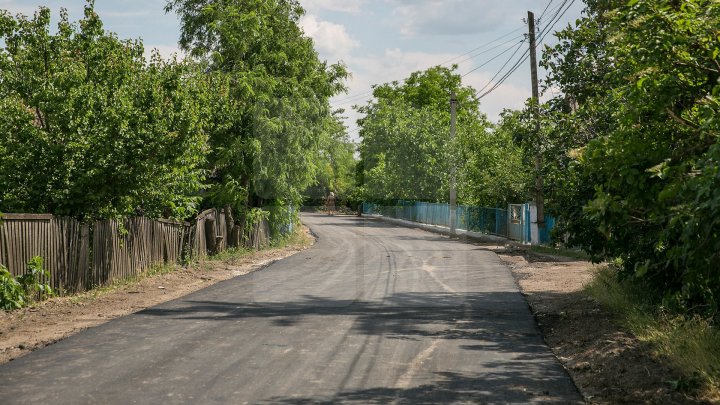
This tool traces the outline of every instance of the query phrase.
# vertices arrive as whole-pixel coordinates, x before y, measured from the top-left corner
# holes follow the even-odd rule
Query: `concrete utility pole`
[[[456,169],[454,156],[451,156],[450,169],[450,194],[449,198],[450,212],[449,224],[450,228],[450,236],[456,236],[456,188],[455,181]],[[451,116],[450,139],[451,145],[455,139],[456,129],[456,107],[457,101],[455,92],[452,91],[450,100]]]
[[[534,15],[531,11],[528,11],[529,40],[530,44],[531,79],[532,83],[532,105],[535,121],[535,133],[537,145],[537,151],[535,159],[535,167],[536,177],[535,181],[536,195],[535,200],[537,212],[537,222],[539,227],[544,227],[544,202],[542,168],[542,161],[540,131],[539,102],[536,51],[535,22]]]

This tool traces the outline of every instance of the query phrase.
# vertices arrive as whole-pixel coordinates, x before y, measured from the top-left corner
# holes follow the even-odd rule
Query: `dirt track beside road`
[[[640,342],[631,334],[618,325],[617,320],[598,303],[583,292],[584,286],[592,280],[596,266],[588,262],[532,253],[524,249],[510,248],[498,248],[497,252],[501,259],[509,266],[530,306],[547,343],[568,371],[587,402],[593,404],[627,404],[644,403],[691,404],[704,402],[672,390],[668,382],[679,378],[679,374],[671,368],[648,347]]]

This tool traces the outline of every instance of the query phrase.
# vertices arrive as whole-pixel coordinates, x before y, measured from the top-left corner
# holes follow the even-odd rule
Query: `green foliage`
[[[213,124],[210,130],[210,154],[208,160],[210,188],[206,205],[229,206],[244,214],[251,206],[262,206],[264,201],[280,199],[298,204],[303,191],[314,182],[324,160],[320,158],[324,140],[336,133],[328,99],[343,89],[342,80],[348,75],[342,65],[329,65],[319,60],[311,39],[306,38],[297,24],[304,11],[295,0],[212,1],[208,0],[169,0],[165,10],[178,12],[181,22],[180,45],[198,59],[205,61],[216,97]],[[230,187],[236,189],[235,193],[224,192]]]
[[[143,57],[144,49],[140,41],[121,40],[104,29],[90,1],[83,19],[76,23],[69,22],[66,10],[61,12],[56,34],[50,34],[50,10],[41,7],[32,18],[10,16],[6,11],[0,11],[0,38],[4,46],[0,51],[0,148],[0,210],[21,212],[43,212],[80,217],[112,217],[140,213],[156,217],[161,215],[184,218],[194,213],[198,202],[197,193],[202,184],[206,141],[204,129],[208,119],[207,87],[203,75],[189,63],[162,60],[156,51],[148,62]]]
[[[455,162],[459,201],[468,204],[493,205],[502,204],[515,197],[525,186],[517,177],[521,154],[505,133],[497,137],[489,131],[490,125],[479,109],[479,103],[474,89],[461,85],[461,78],[453,69],[434,67],[425,71],[413,73],[402,83],[395,82],[376,86],[373,93],[375,100],[357,109],[366,116],[360,120],[362,143],[360,147],[361,157],[358,179],[362,184],[366,199],[380,201],[401,199],[408,200],[447,201],[451,162]],[[457,99],[457,128],[455,142],[450,142],[450,93],[455,91]]]
[[[449,96],[452,90],[460,89],[459,76],[455,75],[448,69],[438,67],[411,74],[403,83],[394,82],[374,87],[373,95],[375,100],[357,109],[366,116],[358,121],[362,140],[360,151],[363,168],[364,188],[367,199],[378,201],[398,199],[438,200],[443,199],[448,186],[449,168],[448,146],[450,117],[449,110]],[[463,89],[458,98],[464,101],[470,100],[475,95],[468,89]]]
[[[560,210],[567,214],[565,218],[572,244],[581,246],[597,260],[619,258],[623,265],[620,274],[642,286],[646,294],[662,300],[666,305],[712,316],[720,309],[720,214],[720,146],[717,141],[720,134],[720,37],[716,28],[720,25],[720,3],[711,0],[659,1],[640,0],[628,3],[624,1],[588,1],[587,16],[559,34],[561,44],[546,53],[545,64],[551,72],[551,84],[560,87],[565,94],[565,100],[556,100],[554,112],[558,118],[561,155],[569,156],[567,175],[560,178],[567,193],[558,200]]]
[[[697,316],[690,316],[674,313],[656,305],[648,299],[647,295],[641,286],[629,279],[619,279],[616,266],[605,266],[600,268],[593,281],[585,287],[585,292],[615,314],[618,320],[641,341],[649,345],[661,358],[670,362],[681,374],[680,379],[667,382],[674,389],[684,391],[700,388],[708,398],[717,398],[720,394],[720,370],[717,365],[720,361],[720,332],[710,321]]]
[[[250,228],[264,220],[268,219],[270,215],[270,212],[259,208],[251,208],[248,212],[245,218],[246,221],[245,226],[246,228]]]
[[[501,120],[492,130],[463,134],[458,137],[462,143],[460,147],[462,155],[458,161],[462,162],[458,187],[460,197],[464,204],[489,207],[505,207],[510,203],[516,203],[528,201],[531,181],[530,169],[533,165],[532,158],[525,153],[527,145],[518,141],[526,129],[525,124],[519,117],[519,112],[505,111],[501,115]]]
[[[35,256],[28,262],[25,274],[17,277],[12,276],[5,266],[0,265],[0,309],[8,311],[22,308],[28,305],[34,300],[44,300],[54,295],[52,288],[44,281],[50,279],[50,274],[48,270],[43,269],[43,257]]]
[[[351,144],[341,135],[345,130],[330,110],[328,98],[343,90],[342,80],[348,75],[343,66],[322,62],[297,23],[304,12],[296,1],[249,1],[169,0],[165,10],[178,12],[182,22],[181,46],[194,56],[181,61],[161,59],[157,51],[146,61],[141,41],[121,40],[104,29],[91,0],[87,4],[84,18],[74,24],[62,10],[56,33],[51,33],[49,8],[40,8],[32,18],[0,12],[0,180],[0,211],[43,212],[91,219],[142,214],[153,217],[188,218],[202,205],[228,208],[238,226],[245,222],[250,209],[270,202],[299,203],[301,192],[315,182],[326,181],[341,190],[349,187],[353,161]]]
[[[320,141],[320,147],[318,152],[317,165],[318,169],[315,176],[315,183],[304,191],[305,202],[314,205],[321,205],[324,198],[332,191],[338,198],[338,205],[344,205],[355,193],[355,172],[357,163],[354,157],[356,146],[349,138],[339,115],[342,111],[338,110],[333,115],[334,120],[327,122],[330,126],[327,131],[323,132]]]
[[[23,288],[25,293],[28,297],[33,297],[42,300],[53,296],[54,294],[53,290],[47,283],[43,282],[50,278],[50,271],[43,269],[43,259],[39,256],[33,256],[27,264],[26,270],[25,274],[17,277],[17,280]]]
[[[266,206],[262,209],[267,213],[266,217],[269,223],[271,241],[280,238],[289,233],[300,224],[300,222],[297,209],[291,206],[285,205],[282,200],[278,200],[275,205],[270,206]]]
[[[21,308],[27,305],[26,296],[22,286],[10,273],[5,266],[0,265],[0,309],[8,311]]]

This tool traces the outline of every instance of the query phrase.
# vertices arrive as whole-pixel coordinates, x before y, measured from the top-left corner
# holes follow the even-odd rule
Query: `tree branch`
[[[696,64],[692,64],[681,62],[676,62],[678,61],[672,63],[679,66],[689,67],[713,73],[720,73],[720,70],[713,69],[708,67],[706,67]],[[713,61],[716,63],[717,65],[717,61]],[[720,65],[719,68],[720,69]]]
[[[696,124],[676,114],[673,110],[668,107],[666,107],[666,111],[671,118],[675,121],[682,125],[689,127],[696,130],[700,130],[700,127]]]

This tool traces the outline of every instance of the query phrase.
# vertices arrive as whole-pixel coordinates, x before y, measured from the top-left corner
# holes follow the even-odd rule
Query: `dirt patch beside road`
[[[0,311],[0,364],[13,360],[32,351],[54,343],[90,327],[96,326],[115,318],[127,315],[164,302],[178,298],[221,281],[252,272],[262,268],[277,260],[290,256],[310,246],[314,239],[305,227],[303,234],[298,242],[283,248],[269,249],[251,253],[229,263],[218,261],[207,261],[154,276],[142,278],[135,282],[119,283],[115,286],[98,289],[74,296],[53,298],[30,307],[11,312]]]
[[[595,404],[662,403],[692,404],[704,402],[673,390],[668,382],[679,380],[679,374],[667,366],[667,362],[655,355],[650,348],[640,342],[631,334],[619,327],[613,317],[594,300],[583,293],[583,287],[592,280],[594,266],[587,262],[535,254],[523,249],[502,247],[494,248],[504,262],[510,267],[522,292],[526,297],[547,343],[568,371],[588,403]]]

